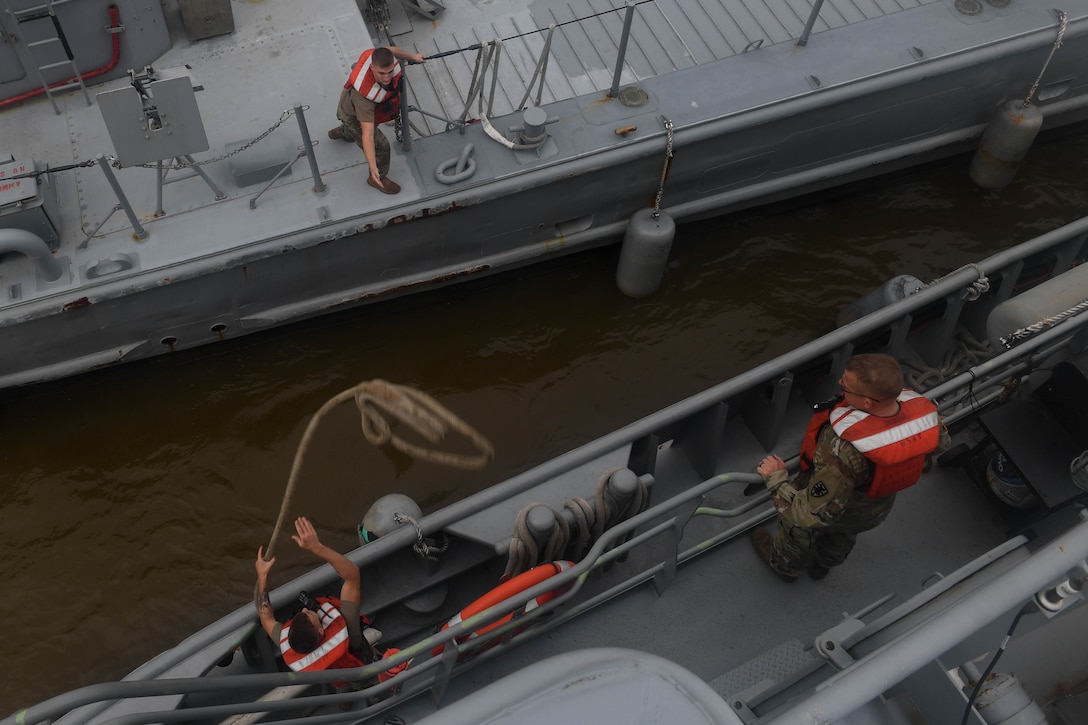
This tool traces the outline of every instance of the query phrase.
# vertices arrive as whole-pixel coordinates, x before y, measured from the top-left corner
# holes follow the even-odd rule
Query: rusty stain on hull
[[[67,303],[62,307],[63,311],[68,311],[85,308],[91,306],[90,300],[86,297],[83,297]]]

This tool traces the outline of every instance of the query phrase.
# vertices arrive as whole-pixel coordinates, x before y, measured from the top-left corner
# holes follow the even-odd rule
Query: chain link
[[[284,110],[277,122],[260,135],[242,146],[234,150],[214,158],[197,162],[187,163],[178,161],[176,157],[174,162],[169,168],[176,170],[212,164],[232,157],[254,146],[273,132],[295,113],[292,109]],[[135,164],[134,167],[158,169],[160,164]],[[119,160],[114,159],[113,164],[114,168],[121,168]],[[309,106],[303,106],[303,110],[307,110]]]
[[[673,122],[668,118],[664,119],[664,126],[667,133],[667,137],[666,158],[663,167],[652,215],[656,219],[660,214],[660,206],[664,191],[664,187],[671,160],[674,154],[674,149]]]
[[[1058,10],[1059,18],[1059,28],[1057,36],[1046,61],[1023,103],[1024,108],[1030,105],[1047,69],[1057,50],[1061,45],[1067,26],[1067,15],[1064,11]]]

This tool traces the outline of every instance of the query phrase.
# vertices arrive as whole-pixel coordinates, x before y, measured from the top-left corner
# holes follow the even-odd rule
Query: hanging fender
[[[541,564],[501,584],[470,604],[453,617],[438,630],[440,632],[548,579],[553,576],[574,566],[573,562],[564,560]],[[546,592],[527,602],[521,610],[509,614],[466,635],[457,638],[458,643],[468,641],[484,634],[550,601],[564,592],[567,587],[560,587]],[[445,645],[441,644],[431,649],[432,656],[437,656],[444,651]]]

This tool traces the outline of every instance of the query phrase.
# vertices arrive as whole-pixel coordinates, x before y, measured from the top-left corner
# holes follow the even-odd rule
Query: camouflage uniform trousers
[[[391,150],[389,142],[382,132],[379,124],[374,124],[374,137],[375,157],[380,177],[387,178],[391,163]],[[361,149],[363,148],[361,127],[359,121],[353,117],[348,117],[338,111],[337,116],[341,123],[340,129],[344,136],[356,143]]]
[[[873,529],[886,519],[894,503],[895,495],[870,500],[863,492],[855,492],[847,509],[826,526],[798,526],[780,518],[770,563],[774,570],[782,574],[796,575],[812,562],[827,568],[842,565],[853,548],[859,533]]]

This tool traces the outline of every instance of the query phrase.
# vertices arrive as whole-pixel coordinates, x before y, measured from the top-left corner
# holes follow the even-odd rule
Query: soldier
[[[336,114],[341,125],[327,132],[330,139],[355,142],[363,151],[369,167],[368,185],[386,194],[397,194],[401,187],[388,177],[391,160],[390,144],[378,127],[383,123],[395,120],[399,114],[402,85],[402,70],[397,60],[424,63],[424,56],[391,46],[365,50],[356,62],[340,96]]]
[[[785,461],[775,454],[765,457],[757,469],[771,493],[778,513],[778,534],[774,537],[763,528],[754,529],[751,540],[758,554],[785,581],[794,582],[805,567],[812,578],[821,580],[832,567],[842,564],[856,543],[856,534],[876,527],[889,515],[897,492],[919,481],[927,456],[947,441],[947,433],[932,402],[918,393],[905,389],[902,371],[896,359],[886,354],[859,354],[848,361],[839,384],[841,392],[832,406],[814,413],[802,444],[800,473],[790,482]]]

